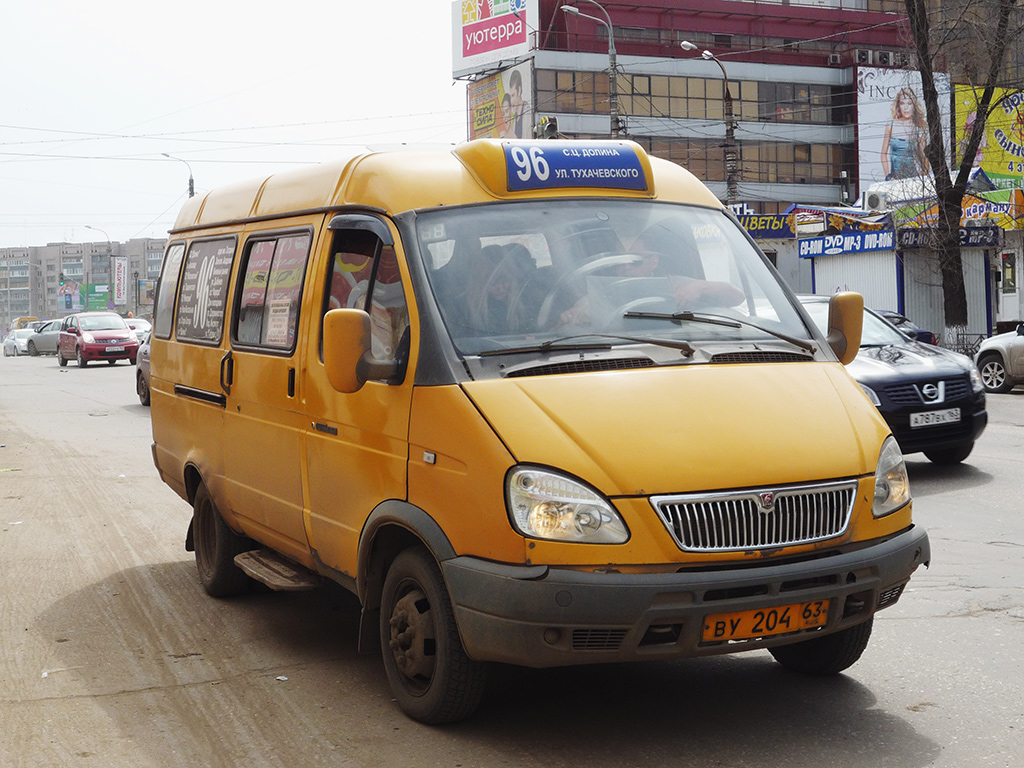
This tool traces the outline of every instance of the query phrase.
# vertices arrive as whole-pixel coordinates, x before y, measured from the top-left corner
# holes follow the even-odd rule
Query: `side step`
[[[307,569],[286,559],[269,549],[259,549],[241,553],[234,558],[234,564],[249,576],[276,591],[301,591],[314,589],[322,584],[320,577]]]

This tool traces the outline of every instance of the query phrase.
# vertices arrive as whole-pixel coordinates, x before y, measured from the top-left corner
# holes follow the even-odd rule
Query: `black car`
[[[943,348],[919,342],[904,334],[873,311],[865,309],[860,351],[846,369],[858,382],[886,420],[904,454],[923,452],[933,463],[956,464],[967,458],[987,423],[984,391],[978,370],[970,358]],[[800,301],[823,333],[827,333],[828,296],[803,296]]]

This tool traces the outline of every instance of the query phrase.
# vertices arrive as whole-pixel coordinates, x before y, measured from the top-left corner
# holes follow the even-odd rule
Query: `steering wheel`
[[[544,299],[538,313],[538,328],[542,329],[547,328],[556,299],[569,287],[582,278],[596,271],[611,267],[634,263],[641,261],[643,257],[635,254],[613,254],[600,256],[578,266],[569,272],[561,276]]]

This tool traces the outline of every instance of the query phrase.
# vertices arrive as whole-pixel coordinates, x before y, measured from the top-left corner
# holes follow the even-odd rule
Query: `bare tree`
[[[959,230],[963,200],[989,115],[999,105],[995,97],[996,87],[1012,85],[1007,73],[1007,51],[1022,35],[1014,0],[904,0],[920,74],[927,115],[928,139],[925,152],[934,177],[938,216],[934,227],[933,238],[941,275],[947,331],[967,326],[968,315]],[[948,69],[955,82],[964,82],[981,90],[975,120],[958,161],[955,180],[951,173],[934,73]]]

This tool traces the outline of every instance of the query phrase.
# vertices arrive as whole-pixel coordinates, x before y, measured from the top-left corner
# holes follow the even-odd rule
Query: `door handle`
[[[233,361],[232,352],[230,349],[224,356],[221,361],[220,370],[220,384],[225,394],[229,395],[233,379]]]

